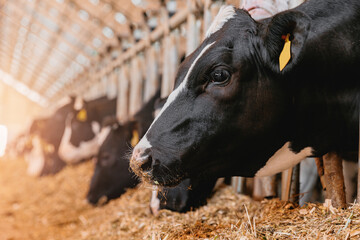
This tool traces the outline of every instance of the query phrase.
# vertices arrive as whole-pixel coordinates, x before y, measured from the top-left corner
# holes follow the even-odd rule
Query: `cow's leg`
[[[341,208],[345,208],[346,206],[345,192],[343,172],[342,165],[342,160],[337,154],[333,153],[329,153],[323,156],[324,164],[324,174],[326,182],[326,198],[332,200],[333,207]]]

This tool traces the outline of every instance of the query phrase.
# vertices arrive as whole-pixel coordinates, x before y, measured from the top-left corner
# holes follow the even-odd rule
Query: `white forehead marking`
[[[222,27],[227,21],[235,16],[235,9],[233,6],[229,5],[225,6],[222,6],[219,11],[217,15],[210,26],[206,33],[206,38],[207,38],[212,34],[222,28]]]
[[[165,110],[176,98],[182,90],[184,90],[186,85],[188,81],[189,76],[200,57],[216,42],[212,42],[203,48],[199,55],[196,58],[191,65],[184,79],[180,85],[170,94],[165,104],[162,108],[160,112],[156,117],[149,129],[150,129],[153,124],[162,114]]]
[[[257,177],[261,177],[270,176],[285,170],[296,165],[297,164],[302,160],[312,155],[313,150],[311,147],[307,147],[303,149],[298,153],[295,153],[291,151],[289,147],[290,143],[288,142],[281,148],[267,161],[265,166],[260,169],[255,175]]]
[[[199,59],[215,42],[212,42],[204,47],[197,57],[195,59],[191,65],[184,79],[180,85],[170,94],[165,104],[162,108],[160,112],[156,117],[150,126],[147,132],[151,129],[151,128],[155,122],[162,114],[165,110],[176,98],[182,90],[184,90],[190,74]],[[147,149],[145,148],[150,148],[151,146],[150,142],[147,139],[147,133],[144,136],[136,146],[135,148],[142,148]]]

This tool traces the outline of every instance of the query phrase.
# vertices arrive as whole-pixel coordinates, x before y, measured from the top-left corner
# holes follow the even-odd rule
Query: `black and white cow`
[[[130,169],[129,166],[128,156],[131,151],[131,142],[136,141],[134,145],[138,142],[138,138],[143,136],[154,119],[153,115],[155,102],[160,96],[160,91],[158,91],[142,108],[139,112],[135,114],[134,119],[124,124],[119,124],[116,118],[110,119],[108,117],[102,132],[106,134],[101,137],[105,139],[104,140],[97,155],[97,159],[95,169],[91,181],[89,190],[87,196],[88,201],[92,204],[97,204],[102,197],[106,197],[107,200],[117,198],[125,192],[127,188],[135,187],[140,181]]]
[[[67,163],[76,163],[82,160],[87,159],[96,154],[100,145],[99,144],[100,135],[99,134],[101,121],[106,116],[111,115],[115,115],[116,104],[116,100],[110,100],[105,97],[100,98],[86,102],[80,97],[68,97],[58,104],[59,106],[50,116],[34,120],[30,128],[30,133],[32,144],[32,151],[27,154],[26,158],[28,162],[28,175],[41,176],[50,174],[54,174],[61,170]]]
[[[146,181],[167,186],[175,185],[185,178],[190,176],[214,176],[237,175],[250,177],[271,175],[293,166],[306,157],[313,156],[321,156],[329,152],[335,152],[341,155],[358,150],[360,83],[357,79],[360,58],[360,2],[355,0],[338,1],[332,0],[309,0],[295,9],[282,12],[273,17],[256,22],[245,10],[237,10],[230,6],[222,8],[212,24],[202,44],[181,65],[176,76],[177,84],[160,113],[138,145],[134,148],[130,164],[133,170]],[[290,49],[290,59],[280,71],[279,58],[286,49]],[[286,42],[290,48],[284,48]]]
[[[129,122],[123,125],[119,124],[117,121],[106,127],[111,127],[111,129],[100,148],[98,153],[94,172],[91,181],[87,197],[88,202],[92,204],[97,204],[100,199],[105,197],[106,201],[120,197],[128,188],[133,188],[139,183],[139,179],[135,175],[129,168],[129,162],[127,156],[130,150],[130,143],[133,137],[134,131],[136,128],[136,122]]]
[[[34,176],[42,176],[57,173],[66,165],[63,160],[59,157],[58,152],[60,144],[65,128],[65,121],[68,115],[75,113],[75,106],[78,105],[79,100],[74,97],[68,97],[58,105],[61,105],[50,116],[37,119],[33,121],[30,127],[29,132],[32,148],[25,156],[28,163],[27,174]]]
[[[102,121],[107,117],[116,115],[116,99],[109,99],[106,97],[101,97],[90,101],[82,101],[77,107],[74,113],[68,115],[65,124],[64,134],[62,136],[59,151],[59,156],[66,162],[71,164],[80,162],[81,160],[88,159],[97,154],[100,146],[107,132],[100,133]]]

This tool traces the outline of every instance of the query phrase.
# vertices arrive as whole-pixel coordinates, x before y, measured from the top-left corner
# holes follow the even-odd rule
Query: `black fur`
[[[206,39],[196,51],[185,59],[178,71],[175,89],[180,85],[194,60],[203,48],[209,44],[215,42],[198,61],[190,75],[185,88],[154,123],[146,136],[152,147],[143,151],[148,152],[153,167],[141,173],[150,182],[156,181],[163,185],[175,185],[188,176],[219,177],[228,175],[253,176],[280,147],[290,140],[292,151],[297,152],[307,147],[313,147],[313,156],[320,156],[328,152],[334,152],[344,155],[358,150],[360,86],[358,66],[360,66],[360,2],[355,0],[338,1],[332,0],[309,0],[295,9],[280,13],[271,18],[256,23],[244,10],[236,10],[236,16],[225,23],[223,27]],[[279,70],[278,59],[284,42],[281,36],[289,33],[292,44],[290,61],[283,71]],[[211,72],[219,67],[231,73],[231,79],[222,85],[214,83],[211,79]],[[137,166],[136,158],[133,165]]]

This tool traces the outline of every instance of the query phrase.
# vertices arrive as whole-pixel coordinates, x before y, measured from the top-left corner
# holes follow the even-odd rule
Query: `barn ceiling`
[[[97,61],[100,55],[110,46],[120,46],[120,39],[130,36],[130,23],[138,26],[144,23],[143,10],[154,11],[160,8],[161,0],[52,0],[0,0],[0,79],[13,87],[33,101],[45,106],[68,84],[76,80],[77,76],[89,69],[92,63]],[[177,6],[183,7],[186,2],[177,0]]]

